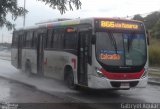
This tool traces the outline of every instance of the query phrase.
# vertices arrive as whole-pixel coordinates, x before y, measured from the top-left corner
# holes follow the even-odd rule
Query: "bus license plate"
[[[129,83],[121,83],[120,89],[121,88],[129,88],[130,87]]]

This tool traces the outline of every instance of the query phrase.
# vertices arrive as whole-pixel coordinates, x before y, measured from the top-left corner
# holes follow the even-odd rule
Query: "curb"
[[[24,82],[21,82],[17,80],[13,79],[3,76],[0,75],[0,78],[2,78],[13,82],[22,84],[31,88],[37,89],[38,90],[36,86],[28,84]]]
[[[160,82],[152,81],[148,81],[149,84],[158,85],[160,85]]]
[[[2,60],[11,61],[11,58],[3,57],[0,56],[1,61]]]
[[[10,59],[6,59],[0,58],[1,60],[12,61]]]

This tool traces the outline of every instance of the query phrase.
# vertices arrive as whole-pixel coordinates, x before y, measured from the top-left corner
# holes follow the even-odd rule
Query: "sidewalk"
[[[160,68],[156,68],[158,67],[154,68],[152,66],[149,70],[149,79],[148,83],[156,85],[160,85]]]
[[[148,83],[151,84],[156,85],[160,85],[160,78],[150,77],[149,76],[149,80]]]
[[[11,52],[6,50],[2,51],[0,51],[0,59],[11,61]]]

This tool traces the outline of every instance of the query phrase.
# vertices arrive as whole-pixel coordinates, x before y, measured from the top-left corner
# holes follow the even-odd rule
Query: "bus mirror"
[[[147,31],[147,43],[149,46],[150,42],[150,38],[151,36],[149,31]]]
[[[94,44],[96,43],[96,35],[92,35],[91,43]]]

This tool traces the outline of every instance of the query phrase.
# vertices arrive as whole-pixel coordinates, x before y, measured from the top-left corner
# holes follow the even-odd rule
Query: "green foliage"
[[[133,17],[134,21],[135,20],[143,21],[146,27],[146,29],[150,31],[151,33],[151,38],[156,38],[160,39],[160,12],[158,11],[154,11],[156,12],[153,12],[145,17],[142,17],[142,16],[138,14]]]
[[[144,18],[139,14],[135,15],[134,15],[133,19],[136,20],[140,21],[144,21]]]
[[[14,26],[11,22],[6,19],[6,15],[7,17],[8,13],[11,13],[12,15],[12,19],[15,20],[18,16],[22,16],[26,10],[25,11],[22,7],[18,7],[17,4],[17,0],[0,0],[0,27],[6,26],[9,30],[13,28]]]
[[[25,9],[22,7],[18,7],[17,4],[17,0],[0,0],[0,27],[2,27],[6,26],[9,30],[14,28],[14,24],[11,23],[11,21],[7,20],[6,15],[7,17],[8,13],[11,13],[12,15],[12,19],[15,20],[16,20],[18,16],[21,16],[25,14],[23,13],[27,13],[27,10],[23,10]],[[81,8],[81,4],[80,0],[38,0],[36,1],[40,1],[44,2],[52,8],[54,9],[58,9],[62,15],[63,14],[67,11],[67,5],[71,11],[72,9],[73,11],[73,7],[74,5],[76,9],[80,9]]]
[[[155,25],[152,30],[152,37],[155,38],[160,39],[160,18]]]
[[[44,2],[52,8],[54,9],[58,9],[62,15],[63,14],[67,11],[67,6],[69,6],[69,9],[72,10],[73,10],[73,7],[72,6],[74,5],[76,9],[80,9],[81,8],[81,4],[80,0],[37,0],[40,1]]]
[[[160,12],[156,11],[157,12],[154,12],[148,15],[144,18],[145,20],[145,22],[144,22],[147,29],[150,30],[152,29],[160,18]]]
[[[160,12],[156,11],[157,12],[154,12],[150,14],[145,17],[143,17],[140,15],[138,15],[138,14],[133,17],[134,21],[135,20],[143,21],[146,27],[146,29],[150,31],[151,33],[151,37],[149,49],[149,61],[151,66],[159,66],[160,68]]]
[[[160,66],[160,48],[159,50],[160,44],[160,40],[154,39],[153,40],[152,38],[151,43],[149,47],[149,62],[151,66]]]
[[[134,15],[133,19],[136,20],[143,21],[146,27],[146,29],[151,30],[156,24],[159,20],[160,18],[160,12],[159,11],[155,11],[157,12],[154,12],[150,14],[145,17],[143,17],[139,14]]]

